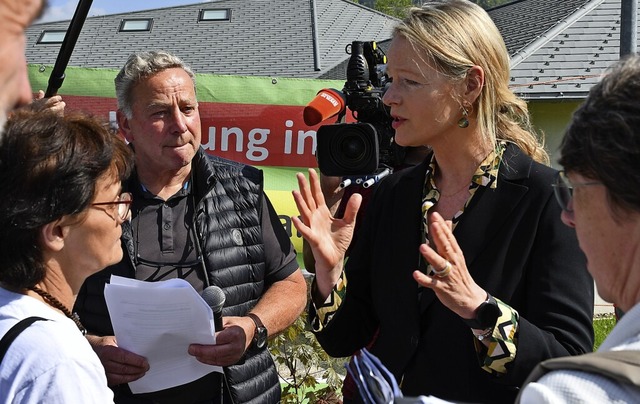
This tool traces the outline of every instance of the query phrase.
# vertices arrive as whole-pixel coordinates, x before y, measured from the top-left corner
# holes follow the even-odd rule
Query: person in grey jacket
[[[587,366],[595,358],[610,358],[614,369],[621,373],[635,360],[636,367],[630,367],[630,374],[638,374],[638,354],[640,350],[640,256],[637,249],[640,244],[640,105],[636,97],[640,91],[640,57],[633,54],[614,64],[600,82],[591,89],[586,100],[574,114],[561,144],[559,162],[565,170],[555,185],[555,194],[562,208],[561,219],[568,227],[575,228],[580,245],[587,258],[588,270],[593,276],[599,295],[626,313],[594,354],[571,358],[580,361],[579,366],[571,366],[565,361],[558,367],[559,360],[549,360],[542,363],[540,368],[557,369],[541,376],[536,368],[520,392],[519,403],[637,403],[640,399],[640,388],[629,378],[616,379],[602,368]]]
[[[253,167],[207,155],[201,146],[201,130],[194,74],[178,57],[162,50],[132,54],[115,79],[118,108],[117,116],[120,129],[135,151],[135,172],[125,186],[134,198],[131,223],[123,229],[122,242],[125,256],[122,262],[106,269],[86,281],[78,297],[76,308],[89,332],[90,341],[103,363],[117,403],[172,402],[188,403],[245,402],[257,399],[262,403],[275,403],[280,401],[280,387],[276,368],[266,346],[266,338],[282,331],[298,317],[306,303],[306,284],[296,260],[296,253],[270,202],[263,191],[262,172]],[[153,282],[173,278],[185,278],[198,292],[211,285],[221,287],[226,298],[223,310],[223,329],[216,332],[216,345],[190,345],[188,353],[201,362],[224,367],[224,388],[220,388],[219,373],[213,373],[189,384],[165,389],[143,396],[133,395],[126,384],[143,376],[149,367],[145,358],[117,347],[102,290],[112,274]]]

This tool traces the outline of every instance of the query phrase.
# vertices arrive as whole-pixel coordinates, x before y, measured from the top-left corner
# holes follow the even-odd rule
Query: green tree
[[[389,15],[401,18],[406,11],[406,8],[412,5],[418,6],[422,4],[423,0],[352,0],[352,1],[377,10],[386,14]],[[479,5],[485,9],[487,9],[511,2],[512,0],[470,0]]]
[[[374,8],[379,11],[385,14],[396,17],[401,19],[405,17],[409,8],[415,4],[412,0],[375,0]]]

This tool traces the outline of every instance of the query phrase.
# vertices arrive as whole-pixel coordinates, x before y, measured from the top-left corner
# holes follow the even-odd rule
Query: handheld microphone
[[[306,125],[313,126],[341,112],[345,109],[346,101],[346,97],[341,91],[331,88],[319,90],[316,96],[303,110],[303,118]]]
[[[222,309],[225,303],[226,298],[224,292],[220,287],[216,286],[207,286],[203,291],[201,295],[204,300],[211,308],[213,312],[215,329],[217,331],[221,331],[223,327],[222,320]]]

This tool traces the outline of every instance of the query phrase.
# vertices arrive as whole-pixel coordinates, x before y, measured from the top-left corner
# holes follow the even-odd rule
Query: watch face
[[[494,325],[497,320],[501,314],[501,312],[496,302],[494,301],[489,303],[483,304],[479,309],[477,315],[477,321],[482,328],[486,328]]]
[[[256,334],[254,340],[255,344],[257,348],[262,348],[266,345],[267,339],[267,331],[265,327],[258,327],[256,330]]]

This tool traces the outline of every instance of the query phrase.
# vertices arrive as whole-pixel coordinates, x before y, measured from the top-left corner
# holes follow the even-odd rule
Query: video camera
[[[374,41],[365,42],[354,41],[344,49],[350,56],[347,68],[347,79],[342,92],[334,89],[322,89],[303,111],[305,123],[311,126],[337,114],[339,123],[324,125],[318,128],[316,153],[319,169],[324,175],[348,177],[348,182],[362,183],[367,186],[377,182],[380,177],[392,172],[393,168],[401,163],[404,158],[404,148],[396,144],[393,140],[395,132],[391,125],[392,119],[389,114],[389,109],[381,101],[388,84],[388,78],[385,71],[386,65],[386,56]],[[357,123],[345,123],[346,106],[350,109]]]

